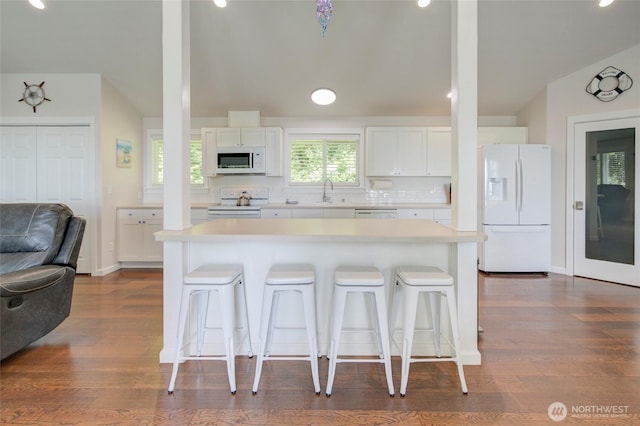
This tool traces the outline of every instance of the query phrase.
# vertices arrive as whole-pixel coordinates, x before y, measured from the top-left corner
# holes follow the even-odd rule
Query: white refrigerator
[[[480,223],[479,227],[489,238],[479,245],[479,269],[486,272],[548,272],[550,268],[550,204],[551,178],[550,149],[549,145],[533,144],[493,144],[480,147],[479,164],[480,177],[479,182]]]

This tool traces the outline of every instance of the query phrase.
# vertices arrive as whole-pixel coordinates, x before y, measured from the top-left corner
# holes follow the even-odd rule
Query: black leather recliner
[[[0,205],[0,359],[4,359],[44,336],[60,324],[70,313],[73,287],[78,257],[86,223],[85,219],[74,216],[70,208],[62,204],[18,203]]]

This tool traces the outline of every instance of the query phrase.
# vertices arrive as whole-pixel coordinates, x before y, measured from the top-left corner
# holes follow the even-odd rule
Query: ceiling
[[[451,3],[447,0],[433,0],[430,6],[421,10],[413,0],[333,0],[333,13],[324,38],[316,17],[314,0],[271,1],[230,0],[226,9],[216,8],[211,0],[191,0],[191,65],[192,117],[226,116],[228,110],[260,110],[263,117],[415,116],[449,115],[451,19]],[[162,55],[161,36],[162,2],[158,0],[45,0],[48,7],[41,11],[30,7],[27,0],[0,0],[0,73],[99,73],[124,95],[145,116],[162,116]],[[640,0],[618,0],[605,9],[597,7],[596,0],[479,0],[479,70],[478,109],[480,115],[514,115],[550,82],[625,49],[640,44]],[[334,89],[339,97],[333,105],[322,107],[310,103],[310,91],[323,85]]]

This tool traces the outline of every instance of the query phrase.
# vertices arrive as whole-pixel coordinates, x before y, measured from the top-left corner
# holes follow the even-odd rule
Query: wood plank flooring
[[[332,397],[314,395],[308,362],[265,363],[259,393],[251,394],[255,358],[237,357],[238,393],[234,396],[229,393],[224,362],[188,362],[181,368],[175,393],[169,396],[166,392],[171,366],[157,362],[162,342],[162,278],[159,270],[122,270],[104,277],[77,277],[71,316],[53,332],[0,364],[0,420],[3,425],[361,425],[390,424],[415,425],[530,425],[555,424],[547,414],[550,404],[562,401],[570,413],[560,424],[640,424],[640,288],[563,276],[480,276],[479,294],[482,365],[464,367],[470,394],[463,396],[453,364],[412,364],[407,396],[391,398],[387,395],[383,367],[376,364],[339,364]],[[321,384],[324,393],[328,360],[320,359]],[[399,387],[400,359],[393,357],[394,383]]]

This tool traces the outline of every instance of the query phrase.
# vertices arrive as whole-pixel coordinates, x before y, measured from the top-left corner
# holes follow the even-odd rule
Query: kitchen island
[[[176,329],[182,275],[205,263],[239,263],[244,267],[250,328],[254,351],[257,346],[263,284],[269,268],[273,263],[312,263],[316,269],[316,297],[319,347],[322,353],[326,353],[327,347],[334,268],[341,264],[373,265],[379,268],[385,277],[390,301],[393,269],[400,264],[420,264],[437,266],[450,273],[456,281],[461,338],[461,353],[464,364],[480,364],[480,354],[477,348],[477,243],[485,238],[483,234],[476,232],[460,232],[429,220],[401,219],[392,220],[380,219],[359,220],[347,219],[222,219],[201,224],[185,230],[175,231],[166,230],[155,233],[157,239],[164,242],[165,265],[169,256],[174,263],[180,258],[181,268],[177,271],[165,270],[164,285],[164,346],[160,354],[160,362],[171,362],[175,351]],[[306,338],[304,334],[301,304],[294,294],[284,294],[276,326],[283,328],[276,333],[273,344],[273,353],[294,354],[306,353]],[[341,345],[341,353],[355,355],[368,355],[377,353],[375,340],[361,333],[346,334]],[[360,300],[355,297],[349,300],[344,322],[346,327],[358,329],[369,325],[365,299]],[[427,355],[433,353],[433,345],[427,338],[422,346],[416,344],[415,352]],[[209,325],[216,325],[216,303],[211,303]],[[219,351],[219,347],[211,340],[205,342],[205,350]],[[398,355],[398,348],[392,346],[392,353]],[[428,323],[427,315],[418,318]],[[245,342],[239,353],[247,350]],[[443,309],[443,319],[448,313]],[[401,314],[397,326],[401,326]]]

